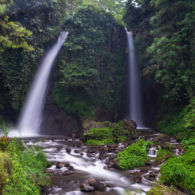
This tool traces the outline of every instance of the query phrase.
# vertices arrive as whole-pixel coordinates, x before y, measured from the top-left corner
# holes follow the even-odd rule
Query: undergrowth
[[[183,141],[183,145],[185,150],[184,154],[178,157],[174,156],[166,161],[161,167],[161,175],[160,180],[162,183],[176,187],[185,191],[192,194],[195,194],[195,144],[194,139],[190,139],[189,141]]]
[[[132,169],[136,167],[144,166],[147,160],[149,160],[149,158],[147,154],[147,147],[151,146],[154,143],[141,139],[134,143],[132,144],[126,148],[122,151],[117,154],[120,156],[115,159],[118,160],[119,160],[119,164],[120,168],[125,170],[130,169]]]
[[[46,173],[44,173],[44,169],[48,166],[48,162],[47,162],[45,153],[39,149],[37,148],[25,149],[21,141],[20,141],[16,139],[12,139],[9,144],[9,145],[6,150],[6,155],[9,160],[9,172],[8,174],[4,174],[6,178],[4,185],[2,189],[2,194],[5,195],[39,195],[41,191],[41,187],[45,186],[48,182],[49,177],[48,177]]]

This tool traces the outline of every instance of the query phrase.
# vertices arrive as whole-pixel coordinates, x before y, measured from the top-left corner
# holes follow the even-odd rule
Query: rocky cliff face
[[[79,130],[80,126],[76,118],[72,116],[68,115],[54,103],[54,99],[52,93],[53,86],[52,81],[51,81],[48,87],[48,93],[46,99],[46,101],[43,112],[43,120],[41,126],[41,134],[46,135],[71,135],[77,131]]]

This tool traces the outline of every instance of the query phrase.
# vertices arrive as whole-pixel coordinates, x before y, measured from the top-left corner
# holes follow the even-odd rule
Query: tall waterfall
[[[45,56],[41,65],[37,72],[37,73],[34,79],[23,108],[19,122],[19,127],[17,128],[21,131],[21,136],[35,136],[39,135],[39,130],[42,119],[42,113],[44,102],[47,85],[49,76],[52,66],[53,63],[59,51],[63,44],[66,40],[68,35],[68,32],[61,32],[55,45],[49,50]]]
[[[141,90],[140,85],[140,80],[139,69],[136,63],[135,53],[133,40],[133,36],[132,32],[130,32],[126,31],[127,35],[128,43],[128,51],[129,69],[129,95],[130,99],[129,110],[129,119],[134,120],[137,124],[138,128],[142,128],[144,126],[143,122],[142,111]]]

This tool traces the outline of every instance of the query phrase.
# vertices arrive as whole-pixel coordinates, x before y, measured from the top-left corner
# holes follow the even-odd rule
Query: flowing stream
[[[38,70],[36,75],[34,79],[23,108],[20,118],[18,128],[22,137],[29,136],[38,136],[39,134],[39,130],[42,119],[42,112],[44,104],[45,96],[48,80],[53,63],[59,51],[63,44],[66,40],[68,35],[68,32],[61,32],[56,43],[55,44],[47,53],[44,58],[39,69]]]
[[[132,32],[128,32],[126,29],[126,31],[128,42],[128,53],[129,71],[129,95],[130,99],[129,110],[129,119],[134,120],[137,124],[139,129],[144,127],[143,121],[142,108],[141,93],[140,80],[139,69],[136,63],[135,52],[133,40],[133,36]]]
[[[107,168],[107,161],[115,155],[115,150],[121,150],[125,147],[121,142],[113,148],[113,151],[107,152],[108,146],[99,147],[95,148],[91,148],[80,143],[80,139],[75,139],[62,137],[54,138],[45,138],[30,138],[25,141],[28,146],[37,145],[41,146],[46,153],[49,161],[51,162],[51,166],[47,170],[51,175],[51,185],[44,194],[55,195],[59,194],[68,195],[82,195],[86,194],[91,195],[121,195],[125,194],[126,190],[133,192],[134,195],[145,195],[148,190],[150,190],[152,183],[143,177],[144,183],[137,183],[132,180],[132,175],[136,174],[140,170],[136,169],[128,171],[121,171],[111,168],[112,169]],[[103,191],[95,191],[84,193],[80,190],[80,185],[83,183],[87,183],[88,178],[94,178],[97,180],[102,182],[107,188]],[[104,149],[103,158],[101,158],[102,152]]]

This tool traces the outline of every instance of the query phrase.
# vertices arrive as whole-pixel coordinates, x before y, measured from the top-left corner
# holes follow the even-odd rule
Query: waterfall
[[[42,119],[42,111],[43,109],[46,90],[49,76],[52,66],[53,63],[59,51],[63,44],[66,40],[68,35],[68,32],[61,32],[58,38],[58,40],[55,44],[46,54],[40,66],[34,79],[23,108],[19,122],[18,129],[20,130],[21,136],[35,136],[39,135],[39,130]]]
[[[132,32],[128,32],[126,29],[127,38],[128,42],[128,53],[129,73],[128,71],[129,77],[129,96],[130,100],[129,109],[129,119],[134,120],[137,124],[138,128],[142,128],[144,126],[143,122],[142,111],[141,94],[140,81],[139,69],[136,63],[135,53],[133,40],[133,36]]]

